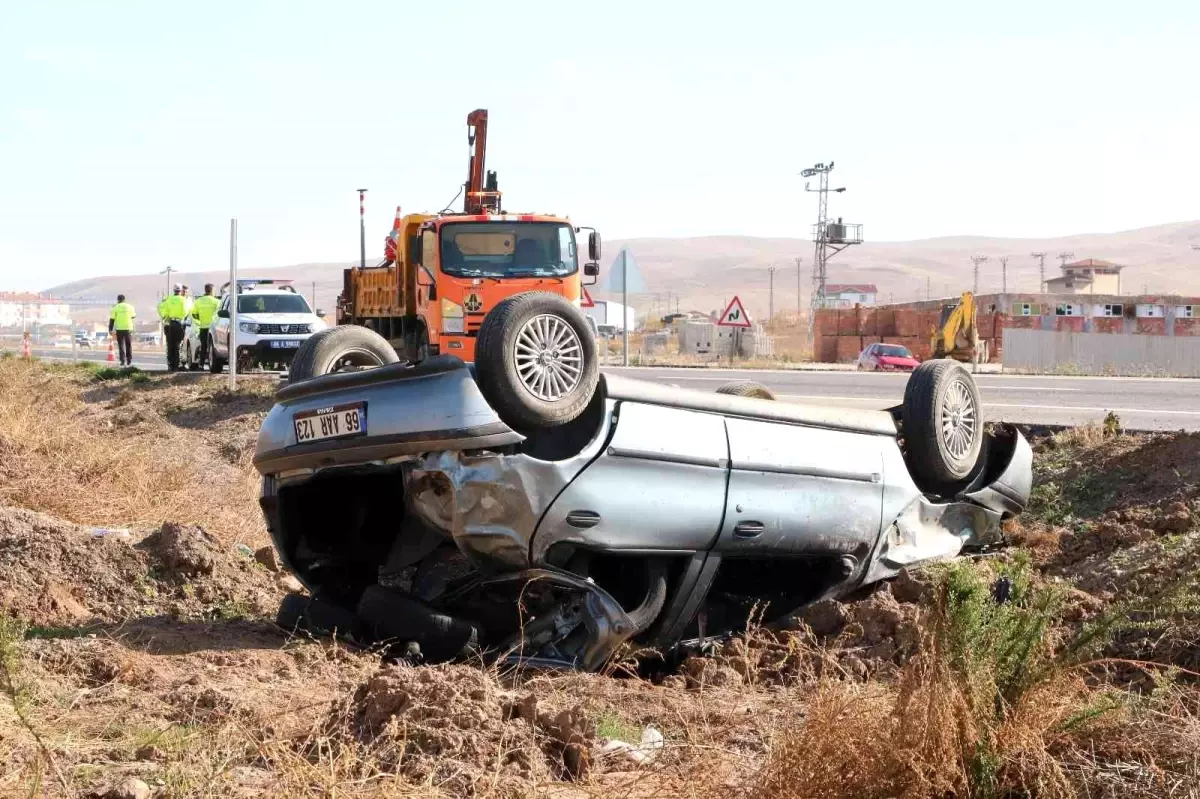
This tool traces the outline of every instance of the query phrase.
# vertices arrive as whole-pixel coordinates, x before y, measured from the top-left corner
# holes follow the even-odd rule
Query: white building
[[[0,292],[0,328],[20,328],[49,325],[70,325],[70,311],[69,304],[49,297],[28,293]]]
[[[852,307],[857,304],[868,306],[876,305],[877,298],[877,288],[875,284],[842,284],[826,283],[826,307]]]

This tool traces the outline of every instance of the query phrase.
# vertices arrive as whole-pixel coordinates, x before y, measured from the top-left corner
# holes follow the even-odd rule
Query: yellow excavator
[[[938,329],[932,330],[931,347],[934,358],[950,358],[964,362],[977,363],[981,360],[986,361],[986,354],[981,350],[977,319],[977,308],[973,294],[968,291],[962,293],[960,301],[956,304],[948,304],[943,306]]]

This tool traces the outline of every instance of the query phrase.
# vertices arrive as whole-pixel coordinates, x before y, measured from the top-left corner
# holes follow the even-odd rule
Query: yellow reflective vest
[[[183,321],[188,315],[188,310],[185,298],[180,295],[173,294],[165,299],[162,306],[162,315],[165,320],[172,321]]]
[[[133,321],[136,316],[134,306],[127,302],[121,302],[114,305],[110,312],[110,320],[113,324],[113,329],[117,331],[132,331],[134,326]]]
[[[193,304],[192,317],[197,320],[197,324],[201,329],[205,329],[209,328],[220,304],[220,300],[215,296],[206,294],[196,298]]]

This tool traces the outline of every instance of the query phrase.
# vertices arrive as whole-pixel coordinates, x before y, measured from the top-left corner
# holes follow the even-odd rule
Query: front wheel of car
[[[505,299],[488,313],[479,330],[476,347],[476,371],[479,388],[501,419],[515,428],[528,430],[557,427],[569,423],[581,415],[590,402],[597,387],[599,374],[595,345],[582,312],[561,296],[545,292],[528,292]]]
[[[776,396],[770,389],[758,382],[749,380],[736,380],[724,384],[717,389],[715,393],[769,400],[777,400]]]
[[[972,473],[980,457],[984,435],[980,396],[970,372],[959,362],[947,359],[935,359],[922,364],[915,369],[907,382],[903,404],[903,425],[906,456],[914,475],[933,485],[944,485],[965,479]]]
[[[383,366],[399,362],[399,357],[390,343],[377,333],[359,325],[342,325],[323,330],[307,338],[296,352],[289,369],[288,376],[289,383],[296,383],[323,375]]]

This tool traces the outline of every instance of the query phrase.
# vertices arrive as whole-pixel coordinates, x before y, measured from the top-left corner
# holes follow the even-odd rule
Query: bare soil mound
[[[0,609],[38,627],[73,627],[159,614],[186,617],[232,617],[272,613],[281,594],[270,574],[250,557],[222,545],[202,527],[166,523],[138,542],[113,534],[95,535],[92,529],[23,509],[0,507]]]
[[[317,737],[307,739],[302,746],[311,752],[329,744],[359,748],[381,772],[398,772],[420,782],[431,781],[456,796],[517,792],[523,786],[553,778],[580,778],[587,773],[596,736],[595,722],[576,708],[553,712],[539,711],[537,696],[503,690],[494,676],[473,666],[431,667],[385,666],[365,681],[346,702],[336,705]]]

